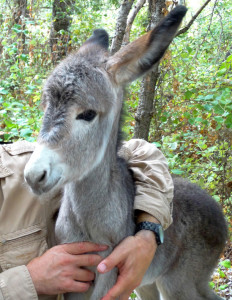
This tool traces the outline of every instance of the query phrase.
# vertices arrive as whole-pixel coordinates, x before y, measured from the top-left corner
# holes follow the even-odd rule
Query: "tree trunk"
[[[26,37],[24,32],[25,28],[25,18],[29,16],[29,14],[27,8],[27,0],[15,0],[14,2],[13,19],[13,23],[12,25],[16,24],[21,26],[20,29],[22,30],[17,33],[18,37],[18,46],[19,53],[25,53],[26,49],[26,45],[25,43]]]
[[[113,54],[117,52],[121,47],[122,43],[126,28],[128,15],[130,11],[133,4],[134,0],[123,0],[123,1],[120,7],[118,16],[116,24],[116,27],[115,34],[112,41],[111,50],[111,54]]]
[[[67,55],[68,49],[68,44],[70,40],[69,29],[72,20],[70,14],[71,16],[71,12],[70,7],[73,1],[54,0],[53,3],[52,18],[52,22],[50,36],[50,44],[53,64],[57,64],[61,59]]]
[[[25,17],[27,12],[27,0],[16,0],[15,2],[14,0],[15,9],[13,13],[14,23],[19,24],[21,24],[22,20],[22,17]]]
[[[143,139],[148,140],[150,125],[153,113],[154,106],[153,101],[154,103],[154,97],[157,81],[159,77],[159,73],[158,69],[160,64],[158,62],[154,67],[152,71],[147,74],[142,81],[140,91],[140,97],[137,112],[135,118],[136,121],[135,124],[134,138],[139,138]],[[149,30],[155,27],[161,20],[164,17],[163,12],[166,9],[165,0],[149,0],[149,13],[150,15]]]
[[[130,41],[130,33],[132,26],[133,23],[136,16],[140,10],[143,6],[146,1],[147,0],[137,0],[137,1],[134,7],[131,11],[128,17],[127,24],[125,31],[125,34],[123,40],[123,45],[125,45],[129,43]]]

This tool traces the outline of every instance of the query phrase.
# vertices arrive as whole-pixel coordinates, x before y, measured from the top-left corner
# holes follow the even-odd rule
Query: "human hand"
[[[82,242],[80,243],[74,243],[59,245],[50,249],[41,256],[32,260],[27,266],[38,295],[42,294],[55,295],[68,292],[83,292],[87,291],[95,277],[95,274],[89,270],[81,268],[84,267],[98,265],[102,259],[102,257],[96,254],[86,254],[84,253],[103,251],[107,249],[107,246],[99,245],[88,242]]]
[[[131,293],[135,288],[139,286],[142,280],[144,275],[150,264],[154,256],[157,246],[155,236],[153,232],[144,230],[140,230],[135,236],[130,236],[125,239],[114,249],[112,253],[99,264],[97,268],[100,273],[105,273],[109,271],[115,267],[118,267],[119,271],[118,279],[116,283],[108,292],[101,300],[111,300],[120,298],[120,300],[128,300]]]

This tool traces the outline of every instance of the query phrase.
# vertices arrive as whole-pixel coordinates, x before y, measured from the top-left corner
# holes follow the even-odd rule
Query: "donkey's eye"
[[[82,120],[90,122],[91,121],[96,117],[97,113],[93,110],[87,110],[83,112],[76,117],[76,120]]]

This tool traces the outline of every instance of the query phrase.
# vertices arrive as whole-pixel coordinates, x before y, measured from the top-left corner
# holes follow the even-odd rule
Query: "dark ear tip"
[[[93,35],[95,39],[96,38],[102,41],[103,41],[108,44],[109,42],[109,36],[107,32],[105,31],[107,30],[101,29],[96,29],[93,31]]]
[[[107,49],[108,49],[109,45],[109,36],[107,32],[105,31],[107,30],[101,29],[97,29],[95,30],[94,30],[93,34],[94,38],[96,38],[99,42],[100,45]]]
[[[99,29],[95,29],[93,32],[94,35],[102,35],[103,34],[108,35],[105,29],[101,28],[97,28]]]
[[[107,34],[106,30],[102,29],[96,29],[93,31],[93,35],[94,37],[103,38],[108,38],[108,32]]]
[[[88,43],[93,43],[98,44],[102,47],[108,49],[109,45],[109,36],[107,32],[103,29],[97,29],[93,31],[93,35],[85,42]]]
[[[184,17],[187,11],[187,8],[185,6],[181,5],[177,5],[170,13],[171,15],[182,18]]]

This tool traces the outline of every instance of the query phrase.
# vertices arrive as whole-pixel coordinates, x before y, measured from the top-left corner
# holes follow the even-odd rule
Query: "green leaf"
[[[30,20],[26,20],[25,22],[26,24],[30,24],[34,25],[36,23],[34,21]]]
[[[226,62],[231,62],[232,60],[232,54],[228,56],[226,60]]]
[[[203,106],[206,111],[211,111],[212,109],[212,105],[207,104]]]
[[[219,289],[221,290],[225,290],[228,286],[228,284],[224,284],[226,285],[220,285]]]
[[[188,91],[185,92],[185,99],[189,100],[191,97],[193,93],[192,92],[188,90]]]
[[[184,172],[184,171],[177,169],[173,169],[170,171],[174,174],[178,175],[182,175]]]
[[[217,122],[221,124],[222,123],[224,122],[224,118],[220,116],[215,116],[214,118]]]
[[[8,92],[5,88],[1,87],[0,88],[0,94],[6,95],[7,93],[8,95]]]
[[[219,273],[221,278],[225,278],[226,277],[225,273],[221,270],[219,268]]]
[[[203,121],[204,120],[200,117],[197,117],[195,120],[195,122],[199,122],[199,123]]]
[[[30,136],[32,134],[32,130],[29,128],[25,128],[27,129],[21,129],[20,132],[20,136],[23,137]]]
[[[214,195],[213,198],[214,198],[216,202],[220,202],[220,196],[216,195]]]
[[[157,148],[158,147],[161,147],[162,145],[158,142],[154,142],[151,144],[155,144]]]
[[[203,99],[207,100],[211,100],[214,99],[214,95],[210,94],[204,97],[206,98]]]
[[[225,74],[227,71],[227,69],[225,68],[222,69],[217,72],[217,75],[221,76]]]
[[[210,288],[214,289],[215,287],[215,285],[213,281],[209,282],[209,284]]]
[[[17,125],[8,121],[9,120],[6,120],[4,121],[6,125],[9,129],[17,127]]]
[[[230,114],[226,117],[225,124],[227,128],[232,128],[232,114]]]
[[[28,55],[24,54],[21,54],[20,57],[20,59],[26,62],[28,61]]]
[[[189,54],[191,53],[193,49],[191,47],[187,46],[186,48]]]
[[[167,121],[167,117],[166,116],[162,116],[160,119],[162,123],[163,121],[163,123]]]
[[[231,261],[228,259],[225,260],[221,262],[220,261],[220,265],[221,265],[228,269],[229,268],[231,268]]]
[[[169,145],[170,149],[175,150],[176,150],[178,145],[177,142],[172,142],[174,143],[169,143]]]
[[[131,299],[136,299],[137,297],[135,293],[133,291],[130,296]]]
[[[184,114],[183,114],[186,119],[189,119],[191,116],[192,115],[188,112],[184,112]]]

